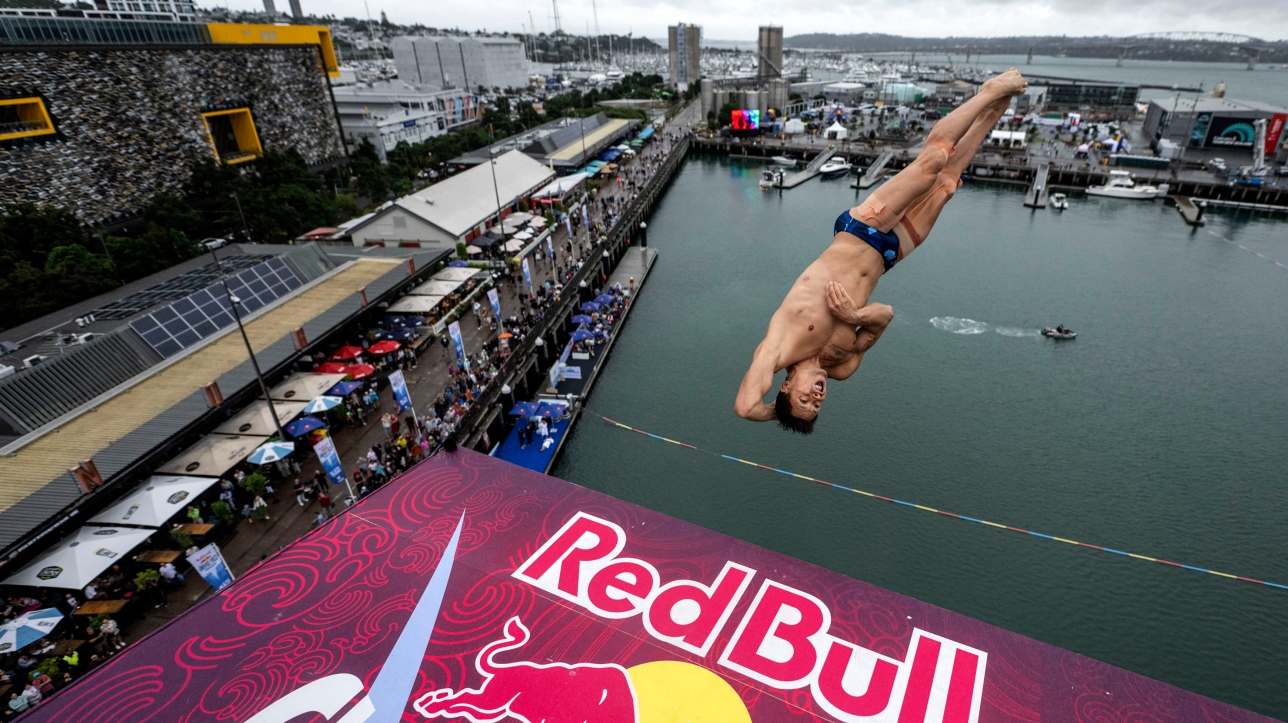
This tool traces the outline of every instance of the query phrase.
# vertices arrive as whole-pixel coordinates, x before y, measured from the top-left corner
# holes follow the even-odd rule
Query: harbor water
[[[1020,187],[968,183],[948,206],[925,245],[884,277],[873,299],[894,306],[896,320],[852,379],[833,383],[814,435],[802,438],[733,415],[734,394],[770,316],[800,271],[830,242],[834,216],[857,201],[846,180],[812,181],[791,192],[758,191],[759,164],[691,156],[649,221],[649,243],[661,253],[589,401],[589,410],[708,451],[700,453],[630,433],[586,415],[575,428],[553,475],[1211,697],[1288,719],[1288,592],[956,520],[726,461],[719,452],[927,506],[1083,542],[1259,579],[1287,583],[1288,425],[1288,267],[1288,238],[1284,218],[1209,211],[1207,228],[1191,230],[1166,203],[1071,196],[1067,212],[1025,209]],[[1079,331],[1076,341],[1056,342],[1039,336],[1038,328],[1058,323]]]

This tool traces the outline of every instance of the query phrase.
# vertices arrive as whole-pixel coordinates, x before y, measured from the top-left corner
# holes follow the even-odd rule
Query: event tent
[[[345,374],[341,373],[324,374],[320,373],[298,372],[289,377],[269,390],[269,398],[275,400],[296,400],[306,402],[320,396],[344,378]]]
[[[408,295],[390,306],[388,311],[396,313],[427,313],[435,309],[438,305],[445,297],[440,296]]]
[[[78,590],[83,588],[110,566],[123,561],[126,554],[155,534],[157,530],[116,527],[102,527],[86,525],[1,583],[7,585],[20,585]]]
[[[447,267],[433,274],[431,280],[447,280],[464,281],[486,273],[484,270],[470,267]]]
[[[166,476],[150,476],[136,491],[89,519],[90,523],[106,525],[127,525],[145,527],[160,527],[190,504],[204,491],[219,481],[216,477]]]
[[[805,132],[805,124],[800,118],[793,118],[786,121],[783,129],[784,133],[791,135],[800,134]]]
[[[161,474],[180,475],[187,474],[212,477],[218,477],[237,465],[268,438],[263,435],[234,435],[212,434],[205,437],[156,471]]]
[[[848,136],[848,130],[838,122],[835,122],[825,130],[825,138],[832,140],[845,140]]]
[[[412,295],[427,296],[445,296],[454,292],[466,282],[461,281],[440,279],[432,279],[413,288],[408,293]]]
[[[272,419],[267,402],[257,399],[244,409],[212,431],[221,434],[238,434],[269,435],[276,434],[277,428]],[[284,425],[303,412],[306,401],[275,401],[273,407],[279,422]]]

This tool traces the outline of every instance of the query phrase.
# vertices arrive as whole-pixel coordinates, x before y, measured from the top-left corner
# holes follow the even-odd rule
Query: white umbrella
[[[516,252],[520,251],[525,247],[525,243],[521,240],[513,240],[508,242],[503,246],[503,250],[507,252]]]
[[[471,245],[466,247],[467,254],[471,255],[475,255],[483,253],[482,249],[476,246]]]
[[[203,492],[218,482],[218,478],[166,475],[155,475],[150,477],[135,491],[90,519],[91,523],[107,525],[128,525],[150,527],[160,527],[194,500]]]
[[[266,464],[278,461],[288,456],[294,452],[294,444],[277,441],[264,444],[257,448],[246,460],[252,464]]]
[[[116,527],[101,527],[87,525],[5,580],[2,584],[78,590],[85,587],[111,565],[121,562],[126,554],[155,534],[158,530]]]
[[[531,213],[523,212],[515,212],[506,217],[505,221],[514,221],[521,224],[528,221],[534,217]]]
[[[529,221],[529,225],[537,227],[543,227],[547,224],[547,220],[543,217],[535,217]]]
[[[0,654],[9,653],[22,648],[52,632],[57,623],[64,617],[56,608],[46,608],[24,614],[0,626]]]
[[[323,395],[309,402],[303,409],[303,413],[308,414],[313,414],[327,411],[340,405],[344,402],[340,397]]]
[[[515,220],[512,218],[506,218],[503,222],[502,227],[505,232],[510,233],[523,226],[526,220]]]
[[[530,240],[533,236],[533,232],[530,230],[526,230],[517,233],[512,236],[513,239],[524,240]]]

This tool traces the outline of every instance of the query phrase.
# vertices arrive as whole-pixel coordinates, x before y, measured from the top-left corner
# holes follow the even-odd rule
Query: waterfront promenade
[[[698,118],[692,105],[656,133],[654,138],[634,159],[621,165],[617,176],[606,180],[587,204],[593,230],[575,227],[573,242],[570,246],[566,226],[560,222],[552,227],[552,243],[556,256],[553,265],[548,259],[544,242],[528,254],[534,287],[559,281],[559,270],[569,265],[595,269],[605,239],[621,235],[625,223],[638,225],[631,210],[638,207],[641,196],[660,192],[653,180],[676,152],[684,152],[683,131]],[[222,550],[235,576],[243,574],[263,559],[311,530],[320,509],[315,499],[300,507],[289,489],[277,489],[276,501],[270,500],[269,519],[249,526],[243,524]],[[417,412],[422,413],[450,381],[448,366],[456,362],[454,352],[435,341],[423,349],[415,368],[404,373]],[[399,414],[390,392],[384,388],[374,409],[368,414],[366,426],[346,427],[332,435],[341,459],[350,473],[369,448],[388,439],[380,422],[382,414]],[[130,643],[160,626],[210,594],[212,589],[195,574],[169,593],[167,606],[151,610],[125,632]],[[489,327],[490,306],[483,298],[481,320],[467,306],[459,321],[467,354],[477,354],[495,334]],[[521,298],[528,290],[519,272],[512,282],[500,281],[497,285],[503,319],[522,312]],[[475,406],[462,422],[461,436],[463,441],[485,408],[503,399],[491,388]],[[301,457],[300,479],[310,480],[321,468],[313,454]],[[558,318],[557,301],[542,312]],[[515,359],[523,354],[522,339],[513,339],[517,344]],[[564,303],[576,301],[575,287]],[[499,387],[505,375],[500,373],[493,386]],[[601,278],[595,278],[593,287],[606,284]],[[337,504],[342,495],[333,488]],[[605,277],[614,269],[604,269]]]

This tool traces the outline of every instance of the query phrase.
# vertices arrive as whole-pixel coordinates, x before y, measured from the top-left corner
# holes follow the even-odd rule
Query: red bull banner
[[[1251,721],[1268,719],[588,490],[466,450],[434,457],[246,573],[241,578],[26,714],[25,720],[77,723],[234,721],[240,723],[380,723],[440,721],[547,723],[972,723],[1056,721]]]

